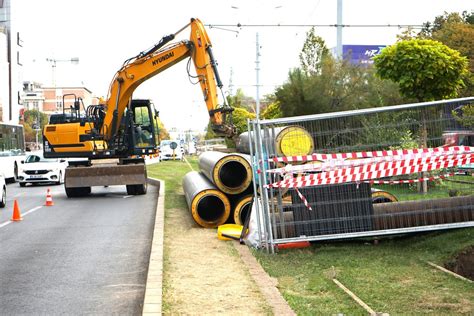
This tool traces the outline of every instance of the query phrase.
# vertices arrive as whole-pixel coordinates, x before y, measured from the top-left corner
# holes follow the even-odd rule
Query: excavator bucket
[[[65,188],[73,188],[97,186],[120,185],[140,185],[146,183],[146,168],[144,163],[137,164],[117,165],[105,165],[101,164],[89,166],[74,166],[66,168],[65,179]]]

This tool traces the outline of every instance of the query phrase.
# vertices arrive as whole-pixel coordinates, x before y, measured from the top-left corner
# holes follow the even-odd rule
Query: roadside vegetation
[[[361,239],[349,241],[313,243],[310,248],[282,250],[273,256],[262,251],[254,251],[254,254],[267,273],[278,280],[278,288],[293,310],[299,315],[334,314],[342,313],[350,315],[364,314],[366,312],[348,296],[331,280],[334,276],[374,310],[394,314],[472,314],[474,310],[474,286],[444,273],[428,265],[427,260],[442,266],[453,259],[457,253],[473,245],[474,228],[380,238],[376,244],[373,239]],[[169,161],[150,166],[148,170],[149,176],[166,180],[166,209],[187,209],[181,186],[182,177],[191,170],[188,164],[178,161]],[[187,159],[194,170],[198,170],[197,157]],[[234,246],[241,247],[237,242]]]
[[[337,314],[355,315],[364,314],[364,310],[347,295],[332,281],[333,276],[341,282],[374,310],[396,315],[433,313],[439,315],[455,315],[462,314],[471,315],[474,311],[474,288],[473,284],[455,278],[428,265],[427,260],[442,266],[462,250],[472,245],[474,238],[474,229],[467,229],[408,235],[380,239],[376,245],[371,239],[340,242],[321,242],[313,244],[310,248],[282,250],[276,255],[270,255],[256,250],[255,254],[261,264],[270,275],[278,279],[278,287],[290,305],[298,315]]]

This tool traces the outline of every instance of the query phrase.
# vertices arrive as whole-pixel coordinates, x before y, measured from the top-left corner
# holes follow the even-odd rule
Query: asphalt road
[[[60,314],[108,314],[141,315],[158,192],[158,187],[148,185],[148,194],[140,196],[128,196],[124,187],[119,186],[107,187],[93,187],[91,196],[83,198],[67,199],[62,186],[37,186],[21,188],[15,183],[7,185],[7,207],[0,210],[0,315],[35,314],[53,315]],[[17,199],[23,219],[21,222],[8,222],[12,216],[13,199]],[[47,188],[51,188],[54,206],[44,207]]]

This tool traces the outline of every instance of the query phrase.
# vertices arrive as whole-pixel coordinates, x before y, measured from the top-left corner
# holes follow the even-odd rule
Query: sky
[[[170,1],[146,0],[12,0],[16,27],[20,32],[23,43],[23,80],[41,82],[45,85],[51,85],[54,77],[57,86],[83,85],[97,96],[106,97],[111,80],[124,61],[157,43],[164,36],[175,32],[190,21],[190,17],[199,18],[207,27],[220,75],[224,85],[223,91],[225,95],[235,93],[240,87],[246,95],[256,98],[256,70],[257,32],[259,41],[259,95],[271,94],[286,81],[289,70],[299,66],[299,55],[309,27],[288,27],[284,25],[333,25],[337,23],[337,0],[194,0]],[[186,60],[142,83],[134,93],[134,97],[152,99],[166,128],[204,130],[208,120],[207,110],[199,87],[190,83],[186,70]],[[366,0],[343,0],[343,25],[419,25],[447,12],[470,11],[474,9],[474,0],[400,0],[396,1]],[[396,41],[396,35],[404,30],[397,27],[372,28],[344,27],[342,39],[343,44],[390,45]],[[330,49],[336,46],[336,27],[316,27],[316,34],[322,37]],[[237,27],[237,23],[259,25],[275,25],[279,26]],[[189,38],[189,28],[178,35],[178,40]],[[57,59],[54,75],[52,65],[47,59]],[[79,64],[69,63],[70,58],[79,58]],[[236,25],[227,27],[217,27],[217,25]]]

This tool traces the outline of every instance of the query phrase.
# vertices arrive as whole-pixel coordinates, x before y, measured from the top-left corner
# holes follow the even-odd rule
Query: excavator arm
[[[211,126],[217,134],[231,137],[235,132],[231,119],[231,109],[228,105],[219,106],[218,101],[218,89],[223,87],[217,69],[215,60],[212,53],[211,43],[203,24],[197,19],[191,19],[190,23],[176,33],[165,37],[156,45],[148,51],[142,53],[126,62],[113,78],[109,91],[105,107],[106,115],[101,129],[106,139],[112,139],[117,132],[118,125],[134,91],[139,85],[148,79],[171,67],[189,56],[193,61],[199,82],[211,121]],[[190,39],[172,44],[168,43],[174,39],[176,35],[188,26],[192,29]]]

